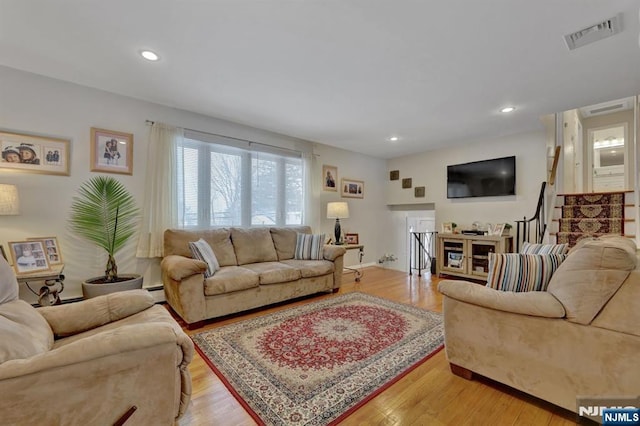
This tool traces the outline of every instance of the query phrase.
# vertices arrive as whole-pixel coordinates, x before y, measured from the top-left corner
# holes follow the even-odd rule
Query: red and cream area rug
[[[335,424],[441,349],[443,345],[443,327],[441,314],[360,293],[354,292],[221,327],[193,335],[199,353],[259,424],[274,425],[320,425]]]

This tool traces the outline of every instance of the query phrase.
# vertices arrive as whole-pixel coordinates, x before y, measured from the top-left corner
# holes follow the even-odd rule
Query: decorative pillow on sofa
[[[325,238],[325,234],[308,234],[298,233],[297,236],[296,247],[294,259],[305,260],[323,260],[323,249]]]
[[[216,271],[220,269],[220,266],[211,246],[202,238],[195,242],[189,242],[189,247],[192,254],[193,258],[204,261],[208,266],[208,267],[204,274],[206,278],[210,277],[214,275]]]
[[[520,251],[521,254],[567,254],[569,249],[568,244],[541,244],[524,242],[522,247]]]
[[[486,286],[499,290],[506,291],[520,292],[531,291],[545,291],[553,274],[564,260],[567,256],[563,254],[532,254],[510,253],[500,254],[490,253],[489,258],[488,277]]]

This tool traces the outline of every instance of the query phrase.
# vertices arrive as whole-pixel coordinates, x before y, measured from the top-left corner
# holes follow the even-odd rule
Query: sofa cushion
[[[273,242],[269,228],[231,228],[231,239],[233,243],[238,265],[262,262],[268,262],[277,261],[277,254]]]
[[[214,275],[216,271],[220,269],[220,266],[214,253],[212,249],[208,243],[201,238],[197,241],[193,242],[189,242],[189,245],[192,256],[195,259],[203,261],[207,264],[207,269],[204,273],[205,277],[210,277]]]
[[[22,359],[31,357],[49,351],[53,345],[53,333],[49,325],[42,315],[39,314],[36,309],[23,300],[15,300],[0,305],[0,364],[13,359]]]
[[[624,283],[593,320],[591,326],[612,330],[640,337],[640,309],[638,309],[638,302],[640,299],[640,270],[636,269],[630,273]]]
[[[298,280],[302,276],[299,270],[285,264],[278,262],[260,262],[262,263],[246,264],[242,267],[253,271],[259,275],[259,282],[261,285],[274,284]]]
[[[498,290],[519,292],[526,291],[545,291],[549,283],[552,276],[566,257],[565,255],[555,254],[532,254],[510,253],[489,253],[489,260],[487,286]]]
[[[297,233],[296,247],[294,259],[301,260],[319,260],[323,259],[323,249],[325,238],[325,234],[309,234]]]
[[[211,296],[243,290],[259,286],[259,275],[255,272],[245,268],[236,266],[226,266],[221,268],[213,277],[206,278],[204,282],[204,292],[206,296]]]
[[[4,257],[0,255],[0,305],[7,302],[18,300],[19,290],[17,279],[12,268]]]
[[[299,270],[302,277],[305,278],[320,276],[335,272],[334,262],[323,260],[299,260],[292,259],[280,262]]]
[[[293,259],[294,257],[297,239],[297,233],[311,234],[311,228],[307,226],[298,226],[294,227],[274,227],[270,229],[272,238],[277,254],[279,260],[284,260]]]
[[[175,255],[180,255],[186,257],[192,257],[188,243],[192,241],[196,241],[202,238],[209,244],[215,254],[220,266],[226,266],[237,265],[236,257],[233,245],[230,236],[230,230],[226,228],[196,230],[192,231],[179,229],[170,229],[165,231],[164,236],[164,256]]]
[[[526,254],[567,254],[568,250],[568,244],[565,243],[561,244],[543,244],[524,242],[522,247],[519,253]]]
[[[588,240],[578,243],[570,253],[565,261],[551,279],[548,289],[563,305],[567,313],[567,320],[581,324],[589,324],[602,309],[636,267],[637,261],[635,243],[624,237],[611,237]]]

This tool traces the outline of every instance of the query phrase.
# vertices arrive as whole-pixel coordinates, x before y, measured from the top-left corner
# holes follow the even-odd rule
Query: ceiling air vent
[[[614,35],[622,31],[622,18],[621,14],[570,34],[564,36],[567,45],[570,51],[583,46],[603,39]]]

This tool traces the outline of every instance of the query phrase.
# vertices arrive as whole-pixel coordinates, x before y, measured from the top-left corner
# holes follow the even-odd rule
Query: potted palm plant
[[[119,275],[115,257],[116,253],[125,246],[130,239],[135,235],[138,226],[139,210],[136,205],[135,200],[124,185],[112,177],[96,176],[82,184],[73,200],[71,208],[70,227],[73,232],[82,238],[106,250],[108,256],[104,276],[91,278],[82,283],[83,294],[85,298],[89,298],[117,291],[142,288],[142,276],[133,274]]]

